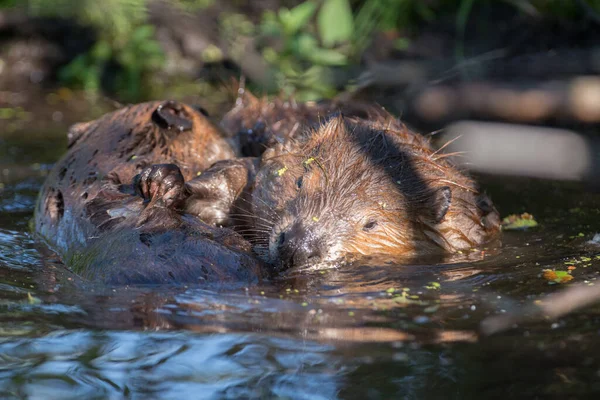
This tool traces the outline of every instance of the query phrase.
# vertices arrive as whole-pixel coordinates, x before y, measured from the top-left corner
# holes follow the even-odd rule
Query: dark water
[[[64,143],[62,136],[23,134],[0,137],[0,398],[46,399],[196,398],[367,399],[596,398],[600,393],[600,307],[592,307],[556,321],[531,322],[491,337],[479,336],[479,324],[487,317],[517,310],[566,285],[549,285],[542,275],[544,269],[566,270],[568,265],[575,266],[572,283],[595,284],[600,270],[600,248],[587,243],[600,228],[600,204],[598,195],[585,194],[576,186],[516,180],[487,180],[484,184],[503,214],[527,211],[535,215],[541,227],[527,232],[506,232],[501,250],[463,255],[463,261],[444,265],[387,266],[378,268],[355,266],[316,272],[293,273],[265,286],[217,291],[188,287],[109,288],[77,284],[55,258],[36,243],[29,230],[37,190]]]

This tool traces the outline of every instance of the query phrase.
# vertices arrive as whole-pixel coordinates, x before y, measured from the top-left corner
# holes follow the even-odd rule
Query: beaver
[[[172,283],[214,281],[248,282],[260,279],[262,270],[259,262],[249,254],[250,244],[235,232],[205,224],[195,217],[181,214],[178,210],[185,204],[184,183],[217,161],[234,157],[234,151],[222,136],[220,129],[211,122],[203,109],[171,101],[146,103],[125,107],[93,121],[74,125],[68,132],[68,151],[54,166],[41,189],[35,212],[35,230],[73,271],[87,279],[113,284],[156,283]]]
[[[278,97],[270,99],[265,97],[256,97],[250,92],[241,87],[239,96],[234,107],[224,115],[221,125],[225,132],[230,135],[229,141],[239,155],[243,157],[258,157],[267,149],[275,145],[292,139],[297,135],[302,135],[304,127],[317,124],[331,113],[340,112],[347,116],[355,116],[368,119],[371,106],[357,101],[349,102],[342,102],[335,99],[316,102],[297,102],[292,98]]]
[[[299,120],[285,110],[270,110],[267,119],[271,114],[283,119],[279,126],[294,129],[294,134],[274,132],[270,136],[285,139],[268,148],[260,158],[245,158],[218,162],[201,175],[186,183],[188,195],[184,209],[210,223],[236,226],[253,244],[254,251],[265,261],[279,268],[333,261],[348,254],[365,255],[387,254],[403,258],[426,254],[446,254],[481,246],[495,239],[500,231],[499,215],[488,197],[479,191],[474,181],[450,162],[447,156],[433,149],[428,139],[412,131],[384,110],[373,107],[365,111],[367,118],[334,113],[326,117],[313,115],[308,121],[320,121],[313,125],[295,127]],[[243,117],[230,115],[228,123],[238,118],[241,132],[249,126]],[[262,110],[242,110],[246,114],[263,115]]]

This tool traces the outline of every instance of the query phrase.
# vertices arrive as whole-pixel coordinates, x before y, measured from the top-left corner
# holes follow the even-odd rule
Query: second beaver
[[[200,176],[186,183],[188,195],[185,211],[199,216],[208,222],[235,225],[253,244],[255,252],[268,262],[281,266],[294,266],[302,264],[335,260],[347,254],[409,256],[437,253],[451,253],[483,245],[496,238],[500,230],[499,215],[487,196],[479,192],[474,181],[459,170],[442,154],[434,151],[426,138],[413,132],[385,111],[373,108],[366,110],[368,118],[331,115],[315,125],[299,126],[294,134],[273,132],[273,134],[287,139],[268,148],[260,158],[248,158],[218,162]],[[283,127],[295,126],[292,113],[270,110],[268,115],[277,115]]]
[[[144,103],[125,107],[93,121],[74,125],[69,132],[69,147],[65,155],[56,163],[41,189],[35,213],[36,231],[74,272],[87,279],[113,284],[253,282],[262,276],[262,266],[250,253],[250,244],[235,232],[210,226],[191,216],[182,215],[179,211],[185,200],[184,181],[191,179],[216,161],[232,158],[234,153],[222,136],[221,132],[199,108],[172,101]]]

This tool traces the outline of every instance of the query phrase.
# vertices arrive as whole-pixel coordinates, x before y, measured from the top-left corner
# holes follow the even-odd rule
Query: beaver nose
[[[279,239],[278,251],[279,257],[283,264],[287,267],[299,266],[317,262],[322,258],[323,252],[323,246],[321,238],[316,235],[312,230],[307,229],[300,223],[296,223],[287,230],[281,233]]]

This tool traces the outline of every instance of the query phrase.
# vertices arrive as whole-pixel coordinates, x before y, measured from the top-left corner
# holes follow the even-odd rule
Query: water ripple
[[[201,393],[203,398],[244,398],[289,397],[301,399],[335,398],[345,369],[331,347],[317,343],[255,335],[239,335],[235,334],[207,335],[120,332],[116,333],[97,333],[78,331],[62,331],[34,339],[5,340],[0,346],[0,394],[13,394],[30,398],[58,399],[73,398],[118,398],[126,395],[135,397],[171,399],[196,398]]]

